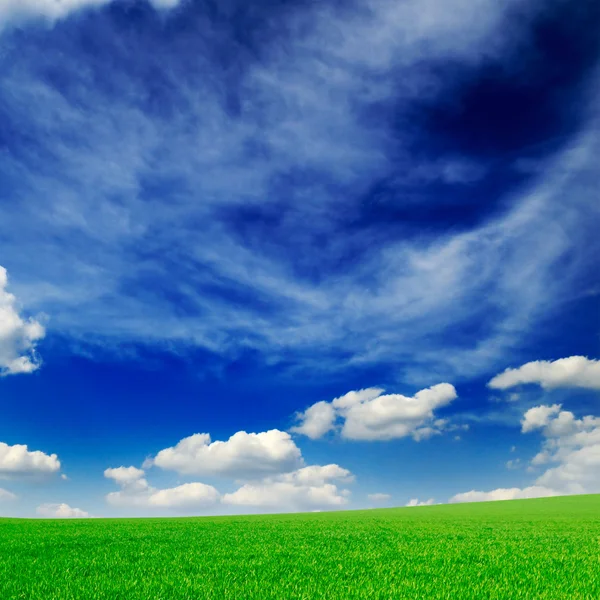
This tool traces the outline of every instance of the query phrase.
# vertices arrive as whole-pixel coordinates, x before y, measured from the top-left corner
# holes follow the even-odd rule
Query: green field
[[[0,599],[182,599],[376,599],[409,598],[438,599],[600,599],[600,495],[544,499],[327,513],[234,517],[159,519],[30,520],[0,519]]]

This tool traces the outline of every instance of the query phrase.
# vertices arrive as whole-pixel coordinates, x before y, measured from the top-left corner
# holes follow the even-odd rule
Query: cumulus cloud
[[[16,445],[10,446],[6,443],[0,442],[0,477],[12,477],[34,475],[47,475],[57,473],[60,469],[61,464],[56,454],[49,455],[39,451],[29,451],[27,445]]]
[[[314,404],[305,411],[296,416],[302,423],[291,428],[290,431],[307,436],[311,439],[317,439],[322,437],[333,428],[336,416],[335,409],[331,403],[325,401],[321,401]]]
[[[499,489],[487,492],[481,491],[472,491],[456,495],[450,501],[463,502],[528,498],[547,496],[593,493],[600,493],[600,418],[589,415],[579,419],[570,411],[564,411],[560,404],[536,406],[525,412],[522,421],[522,433],[540,431],[543,437],[542,448],[533,458],[527,471],[534,472],[543,465],[547,469],[535,479],[534,485],[524,488]]]
[[[154,459],[147,460],[145,466],[154,465],[163,469],[172,470],[182,474],[231,476],[245,479],[294,470],[303,464],[301,452],[288,433],[276,429],[265,432],[257,433],[237,432],[226,441],[212,441],[209,434],[195,434],[181,440],[176,446],[161,450]]]
[[[53,22],[64,18],[71,14],[84,9],[97,8],[109,4],[115,0],[0,0],[0,29],[4,23],[14,20],[18,21],[33,18],[40,18]],[[148,0],[156,9],[168,9],[176,7],[182,0]]]
[[[104,476],[107,478],[112,479],[118,484],[124,486],[132,485],[143,479],[145,472],[141,469],[132,466],[126,467],[121,466],[117,468],[109,468],[104,471]]]
[[[343,483],[350,483],[355,479],[349,471],[334,464],[324,466],[311,466],[302,468],[293,472],[265,478],[261,481],[246,483],[235,492],[224,495],[221,501],[225,504],[274,509],[285,511],[311,510],[341,507],[348,503],[349,489],[338,489],[337,485],[330,482],[335,481]]]
[[[551,418],[559,412],[561,407],[558,403],[551,406],[546,405],[534,407],[528,410],[521,421],[522,428],[522,432],[525,433],[545,426],[549,423]]]
[[[158,489],[149,485],[145,477],[145,472],[135,467],[122,467],[106,469],[104,473],[105,477],[113,480],[121,487],[120,491],[108,493],[106,499],[109,504],[120,507],[187,509],[207,508],[216,504],[220,497],[219,492],[212,486],[197,482],[186,483],[173,488]]]
[[[4,375],[24,373],[31,373],[39,367],[39,361],[35,352],[36,342],[45,336],[44,327],[37,321],[31,318],[26,320],[19,315],[15,296],[6,291],[8,283],[8,277],[6,269],[0,265],[0,376]]]
[[[71,508],[68,504],[62,503],[58,504],[46,503],[37,507],[36,514],[41,517],[48,518],[89,518],[90,514],[87,512],[78,508]]]
[[[582,356],[573,356],[552,361],[534,361],[527,363],[516,369],[507,369],[502,373],[494,377],[488,384],[491,389],[506,389],[523,384],[538,384],[545,389],[550,389],[562,387],[575,387],[600,390],[600,361]]]
[[[220,496],[218,491],[212,486],[196,482],[182,484],[173,488],[161,489],[153,492],[148,499],[148,505],[152,507],[179,508],[206,507],[213,505],[217,502]]]
[[[405,437],[411,435],[417,442],[455,427],[448,424],[447,420],[434,418],[434,410],[448,404],[458,397],[452,384],[442,383],[415,393],[415,397],[409,397],[398,394],[384,394],[381,388],[369,388],[357,391],[353,391],[335,399],[330,403],[320,402],[310,407],[303,413],[296,414],[300,424],[292,428],[292,431],[306,435],[314,439],[322,435],[334,427],[335,418],[339,418],[344,423],[341,427],[341,436],[353,440],[387,440]]]
[[[541,451],[531,461],[531,466],[550,465],[544,473],[537,478],[536,484],[551,487],[565,494],[592,493],[600,492],[600,418],[589,415],[579,419],[570,411],[561,410],[561,405],[543,406],[531,408],[525,414],[523,420],[523,431],[541,430],[544,440]],[[531,419],[531,413],[546,417]]]
[[[418,498],[414,498],[409,500],[409,501],[406,505],[407,507],[426,506],[432,505],[435,504],[433,497],[425,501],[421,501],[420,502]]]
[[[0,488],[0,502],[5,501],[9,501],[17,499],[17,496],[13,493],[7,490]]]
[[[467,492],[457,494],[448,500],[451,503],[480,502],[490,501],[509,500],[535,498],[554,496],[559,495],[557,491],[541,486],[532,486],[524,488],[500,488],[487,492],[474,490]]]
[[[379,502],[386,502],[391,499],[391,495],[390,494],[382,493],[375,493],[373,494],[368,494],[368,499],[372,502],[378,503]]]

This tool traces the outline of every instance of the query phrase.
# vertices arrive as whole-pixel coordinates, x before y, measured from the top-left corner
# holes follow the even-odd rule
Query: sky
[[[600,493],[600,36],[600,4],[593,0],[322,0],[0,0],[0,517],[134,517],[319,511]]]

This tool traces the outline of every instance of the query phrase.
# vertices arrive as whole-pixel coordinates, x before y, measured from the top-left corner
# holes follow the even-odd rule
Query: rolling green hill
[[[229,599],[236,600],[259,599],[373,599],[412,598],[435,599],[600,599],[600,494],[528,500],[357,511],[210,518],[47,520],[0,519],[0,600],[29,599],[57,600],[78,599]]]

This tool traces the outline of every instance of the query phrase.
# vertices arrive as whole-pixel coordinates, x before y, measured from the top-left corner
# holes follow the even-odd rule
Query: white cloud
[[[479,502],[536,498],[560,495],[554,490],[540,486],[531,486],[524,488],[511,488],[507,489],[503,488],[496,489],[488,492],[474,490],[467,492],[457,494],[448,500],[452,503]]]
[[[426,501],[420,501],[416,498],[414,498],[409,500],[409,501],[406,505],[407,507],[426,506],[434,505],[435,503],[433,498],[431,498]]]
[[[106,478],[112,479],[120,486],[121,490],[107,494],[106,499],[109,504],[120,507],[183,509],[194,509],[205,508],[215,505],[220,497],[219,492],[212,486],[197,482],[186,483],[173,488],[158,489],[150,486],[145,478],[145,472],[135,467],[122,467],[105,469],[104,474]]]
[[[298,468],[303,462],[300,450],[295,444],[288,433],[274,429],[266,432],[256,433],[238,432],[231,436],[228,441],[219,441],[211,442],[210,434],[195,434],[181,440],[176,446],[161,450],[156,456],[145,463],[154,465],[164,469],[173,470],[181,474],[232,476],[243,478],[250,478],[288,471]]]
[[[85,9],[97,8],[109,4],[115,0],[0,0],[0,28],[7,22],[13,20],[20,20],[30,18],[42,18],[52,22],[62,19],[75,12]],[[176,7],[180,2],[180,0],[148,0],[156,9],[168,9]]]
[[[573,356],[552,361],[534,361],[527,363],[516,369],[507,369],[502,373],[496,376],[488,383],[489,387],[496,389],[506,389],[523,384],[538,384],[545,389],[550,389],[562,387],[576,387],[600,390],[600,361],[582,356]]]
[[[531,461],[531,466],[554,464],[536,479],[536,484],[551,487],[565,494],[594,493],[600,492],[600,418],[589,415],[578,420],[572,412],[562,410],[560,405],[546,406],[542,405],[525,412],[523,423],[528,423],[527,417],[534,411],[548,416],[542,419],[535,419],[535,425],[527,428],[523,427],[523,431],[531,431],[536,428],[541,429],[545,439],[541,450]]]
[[[36,514],[41,517],[48,518],[88,518],[90,517],[89,513],[78,508],[73,508],[64,503],[58,504],[46,503],[48,504],[43,504],[37,507]]]
[[[0,375],[4,375],[24,373],[31,373],[39,367],[39,361],[35,352],[36,342],[45,336],[44,327],[37,321],[33,319],[24,320],[19,314],[15,296],[6,291],[8,280],[7,270],[0,265]]]
[[[385,389],[380,388],[367,388],[356,391],[351,391],[340,397],[334,399],[332,402],[333,407],[341,411],[373,400],[382,395]]]
[[[312,465],[304,467],[292,472],[278,475],[273,480],[303,485],[317,486],[331,480],[336,480],[347,483],[354,481],[354,476],[346,469],[341,467],[336,464],[331,464],[323,466]]]
[[[519,458],[515,459],[509,460],[505,463],[506,468],[511,470],[520,468],[521,464],[521,460]]]
[[[456,428],[443,419],[435,419],[433,410],[451,403],[457,396],[455,388],[446,382],[417,392],[413,398],[397,394],[383,394],[381,388],[371,388],[350,392],[332,401],[329,405],[331,412],[326,412],[322,406],[328,403],[320,402],[312,406],[303,413],[297,415],[301,423],[291,431],[307,434],[307,429],[313,439],[333,427],[334,419],[338,417],[343,421],[341,436],[353,440],[387,440],[405,437],[410,435],[417,441],[428,438],[441,432],[446,429],[451,430]],[[324,426],[324,419],[320,419],[315,427],[315,415],[327,414],[328,424]]]
[[[127,467],[122,466],[117,468],[109,468],[104,471],[104,476],[107,478],[112,479],[119,485],[127,486],[128,485],[132,485],[141,480],[144,476],[144,471],[133,466]]]
[[[561,406],[557,404],[550,406],[545,405],[531,408],[525,413],[521,422],[522,428],[522,432],[526,433],[535,429],[543,427],[548,424],[552,416],[557,414],[560,410]]]
[[[555,457],[559,462],[558,466],[549,469],[537,479],[538,483],[550,486],[569,494],[590,493],[600,493],[600,442],[592,445],[586,446],[561,453],[560,457]]]
[[[600,493],[600,417],[588,415],[578,420],[572,412],[561,410],[561,404],[536,406],[526,411],[521,422],[523,434],[540,429],[544,439],[541,451],[537,453],[531,461],[527,472],[535,472],[540,466],[545,465],[547,469],[535,479],[534,485],[524,488],[497,489],[489,492],[473,491],[455,495],[450,501],[461,502],[510,499],[590,493]]]
[[[342,412],[344,419],[341,435],[349,439],[362,440],[383,440],[404,437],[411,434],[415,439],[427,438],[439,431],[443,425],[440,421],[436,426],[422,427],[434,418],[433,410],[451,403],[457,396],[456,391],[452,385],[443,383],[417,392],[414,397],[408,397],[398,394],[392,394],[382,395],[367,401],[354,405]]]
[[[293,427],[289,431],[304,435],[312,439],[318,439],[324,435],[333,428],[336,416],[334,408],[332,404],[324,401],[321,401],[314,404],[303,413],[299,413],[297,417],[301,422],[301,424]]]
[[[196,482],[179,485],[177,487],[158,490],[151,494],[148,500],[148,505],[152,507],[179,508],[191,508],[212,506],[218,501],[220,496],[218,491],[212,486]]]
[[[372,494],[368,494],[368,499],[372,502],[386,502],[390,500],[391,499],[391,495],[390,494],[382,493],[376,493]]]
[[[0,488],[0,502],[5,501],[9,501],[17,499],[17,496],[13,493],[9,491],[2,488]]]
[[[551,454],[547,451],[541,451],[535,455],[531,461],[531,466],[537,466],[541,465],[546,464],[551,461]]]
[[[222,503],[233,505],[258,507],[288,511],[333,508],[344,506],[348,502],[349,490],[345,489],[340,490],[332,481],[347,483],[352,482],[354,478],[349,471],[334,464],[323,466],[309,466],[293,472],[266,478],[258,482],[247,483],[234,492],[223,495]]]
[[[33,475],[44,475],[57,473],[60,469],[60,462],[56,454],[48,455],[40,451],[29,451],[27,445],[16,445],[10,446],[6,443],[0,442],[0,477],[11,477]]]

